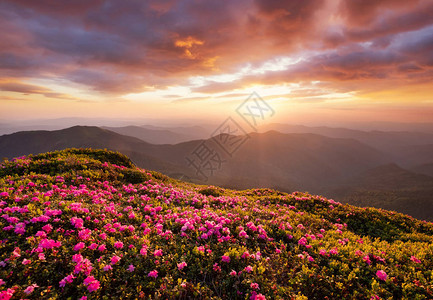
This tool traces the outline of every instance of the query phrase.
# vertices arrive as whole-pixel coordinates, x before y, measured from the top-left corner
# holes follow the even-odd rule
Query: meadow
[[[69,149],[17,158],[0,163],[0,299],[187,299],[191,298],[220,299],[433,299],[433,224],[394,212],[371,208],[360,208],[322,197],[299,192],[288,194],[269,189],[254,189],[239,191],[178,181],[156,172],[138,168],[124,155],[106,150]]]

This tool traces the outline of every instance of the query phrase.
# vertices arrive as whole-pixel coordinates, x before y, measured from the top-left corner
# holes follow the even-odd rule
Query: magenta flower
[[[96,243],[92,243],[88,248],[91,250],[95,250],[98,246]]]
[[[233,269],[230,273],[231,276],[236,276],[237,274],[238,273],[234,270]]]
[[[154,271],[150,271],[148,274],[148,277],[152,277],[156,279],[158,276],[158,271],[156,270],[152,270]]]
[[[28,295],[32,293],[37,286],[38,288],[38,285],[34,284],[33,284],[29,286],[24,290],[24,292],[27,296]]]
[[[72,261],[76,263],[81,263],[79,262],[83,261],[83,256],[80,254],[75,254],[74,256],[73,254]]]
[[[416,263],[421,263],[421,260],[414,256],[411,256],[410,260]]]
[[[100,288],[100,282],[97,280],[92,276],[88,276],[84,281],[84,285],[86,285],[89,292],[93,292]]]
[[[376,273],[376,275],[380,280],[385,281],[386,281],[386,280],[388,276],[385,271],[381,270],[378,270]]]
[[[251,283],[250,287],[254,290],[258,290],[259,289],[259,285],[256,283]]]
[[[363,261],[369,265],[371,264],[371,261],[369,256],[367,255],[366,254],[363,258]]]
[[[225,255],[223,255],[221,259],[222,263],[223,262],[229,263],[230,261],[230,257]]]
[[[46,226],[45,224],[42,228],[45,232],[49,233],[51,232],[53,228],[52,225],[48,224]]]
[[[243,230],[242,229],[239,233],[239,237],[244,238],[248,238],[248,234]]]
[[[73,251],[79,251],[85,247],[85,244],[82,242],[80,242],[76,244],[73,249],[75,250]]]
[[[183,261],[184,262],[182,262],[178,264],[177,265],[178,269],[181,270],[187,266],[187,263]]]
[[[121,260],[121,258],[119,256],[115,255],[111,258],[111,264],[115,264]]]
[[[246,266],[244,270],[248,273],[250,273],[253,269],[249,264],[247,267]]]
[[[334,255],[338,255],[338,249],[336,248],[332,248],[334,249],[329,250],[329,254]]]
[[[114,243],[114,247],[117,249],[119,249],[123,248],[124,244],[122,243],[124,242],[118,241]]]
[[[135,269],[134,265],[132,264],[131,263],[128,267],[128,271],[131,272],[133,272]]]
[[[157,249],[159,250],[155,250],[153,254],[155,257],[158,257],[163,255],[163,253],[161,249]]]
[[[142,256],[146,256],[147,254],[147,246],[143,246],[140,251],[140,253]]]
[[[104,271],[107,271],[112,270],[112,266],[110,265],[105,265],[103,268]]]

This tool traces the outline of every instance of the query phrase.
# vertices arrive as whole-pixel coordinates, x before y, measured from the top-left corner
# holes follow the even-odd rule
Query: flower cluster
[[[108,151],[84,149],[72,149],[26,157],[2,163],[0,170],[0,299],[43,298],[78,299],[159,297],[164,298],[200,298],[250,299],[299,298],[380,299],[384,298],[433,299],[432,273],[433,265],[433,225],[403,215],[370,208],[358,208],[321,197],[298,192],[286,194],[267,189],[234,191],[179,182],[155,172],[138,169],[123,155]]]

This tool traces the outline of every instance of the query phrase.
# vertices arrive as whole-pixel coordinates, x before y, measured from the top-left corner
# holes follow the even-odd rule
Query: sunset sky
[[[309,0],[289,1],[261,0],[177,1],[157,0],[153,1],[39,0],[2,0],[0,6],[0,120],[75,117],[201,119],[216,120],[226,118],[254,90],[271,105],[276,113],[273,121],[285,123],[371,121],[412,122],[431,122],[433,118],[433,1],[429,0]]]

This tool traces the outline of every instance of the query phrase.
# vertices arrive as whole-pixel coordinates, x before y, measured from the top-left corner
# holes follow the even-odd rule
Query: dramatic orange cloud
[[[342,107],[347,111],[368,111],[376,117],[384,114],[384,110],[394,111],[393,118],[401,118],[405,108],[427,109],[432,105],[433,59],[433,2],[428,0],[285,0],[193,1],[185,0],[117,1],[83,0],[62,2],[50,1],[3,0],[0,4],[0,24],[3,33],[0,43],[0,118],[12,116],[12,104],[20,100],[27,103],[20,107],[22,117],[31,117],[36,105],[57,99],[62,103],[67,100],[69,109],[62,112],[63,116],[77,112],[71,107],[87,105],[85,111],[89,116],[109,114],[110,108],[100,109],[100,104],[114,100],[128,108],[127,103],[140,103],[159,112],[164,105],[164,112],[172,117],[190,112],[194,102],[194,113],[205,116],[211,102],[213,109],[222,113],[232,110],[243,98],[228,95],[245,95],[254,90],[279,107],[282,112],[295,109],[331,115]],[[428,120],[424,113],[422,121]]]

